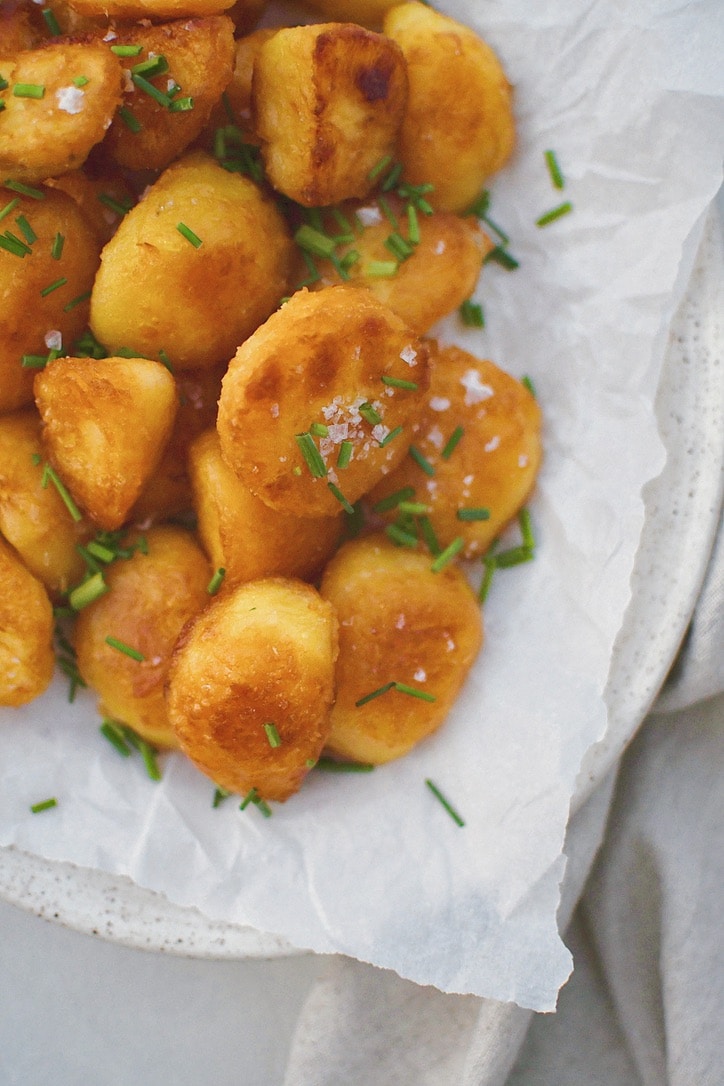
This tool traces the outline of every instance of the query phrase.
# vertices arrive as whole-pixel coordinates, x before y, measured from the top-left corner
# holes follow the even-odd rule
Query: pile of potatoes
[[[420,2],[313,0],[305,25],[261,26],[264,0],[49,0],[5,3],[0,14],[0,457],[0,705],[23,705],[47,689],[59,651],[72,680],[96,691],[101,712],[158,747],[179,748],[222,789],[261,800],[286,800],[322,755],[376,764],[401,756],[442,724],[483,641],[480,605],[457,560],[482,555],[529,498],[541,460],[540,411],[529,389],[491,362],[435,341],[430,329],[472,296],[491,242],[467,208],[514,149],[511,89],[496,55],[474,32]]]

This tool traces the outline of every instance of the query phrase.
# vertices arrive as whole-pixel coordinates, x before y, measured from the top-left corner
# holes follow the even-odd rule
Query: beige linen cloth
[[[721,524],[684,646],[657,703],[624,757],[615,779],[613,772],[571,820],[565,849],[569,858],[560,913],[561,928],[574,958],[574,974],[561,992],[556,1015],[536,1015],[515,1006],[418,987],[394,974],[345,958],[332,958],[308,997],[291,1048],[284,1086],[649,1086],[720,1086],[724,1079],[724,961],[722,929],[724,883],[724,528]]]

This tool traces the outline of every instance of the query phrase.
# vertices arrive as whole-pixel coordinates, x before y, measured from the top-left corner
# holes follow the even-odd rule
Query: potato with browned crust
[[[102,151],[123,167],[134,170],[163,169],[192,143],[202,131],[232,76],[234,56],[234,25],[226,15],[206,18],[185,19],[154,26],[137,26],[119,29],[107,47],[136,48],[140,52],[122,60],[125,76],[123,99],[103,143]]]
[[[121,69],[118,59],[100,42],[83,41],[52,43],[8,57],[0,57],[0,84],[7,88],[0,93],[4,106],[0,112],[0,176],[33,183],[77,168],[82,165],[93,147],[103,139],[121,98]],[[17,87],[24,88],[20,95]]]
[[[105,530],[117,530],[124,522],[161,456],[171,432],[177,407],[176,389],[173,377],[161,363],[142,358],[111,357],[102,359],[64,357],[51,362],[35,378],[35,395],[42,422],[42,441],[48,456],[76,502],[92,521]]]
[[[392,544],[384,535],[375,534],[345,543],[326,568],[319,591],[334,607],[340,623],[340,648],[336,671],[337,693],[331,715],[332,725],[326,748],[345,759],[378,764],[400,757],[442,725],[482,644],[483,633],[480,607],[462,571],[451,563],[435,572],[428,554]]]
[[[503,166],[513,151],[515,136],[511,87],[495,52],[471,29],[421,3],[411,2],[393,6],[384,19],[384,32],[401,47],[406,60],[409,80],[408,104],[400,135],[399,150],[406,180],[415,184],[432,183],[435,187],[428,199],[439,209],[459,212],[469,206],[479,193],[486,179]]]
[[[133,550],[132,557],[116,559],[103,573],[109,590],[82,609],[75,622],[73,636],[79,670],[85,682],[99,695],[101,713],[128,725],[151,743],[167,747],[178,746],[166,714],[164,687],[173,649],[182,627],[202,609],[209,599],[207,590],[211,575],[208,561],[191,533],[179,527],[167,525],[151,528],[143,537],[131,536],[123,544]]]
[[[25,567],[11,547],[0,537],[0,705],[16,707],[28,703],[43,693],[51,681],[55,662],[52,644],[54,623],[52,605],[42,583]]]
[[[234,145],[240,135],[245,142],[257,142],[253,129],[252,108],[252,83],[254,64],[262,45],[277,32],[273,27],[264,27],[236,39],[233,73],[221,99],[213,109],[201,141],[204,146],[214,150],[220,160],[230,156],[238,148]],[[217,133],[219,129],[224,130],[220,142]]]
[[[390,8],[395,6],[401,0],[306,0],[310,7],[330,19],[342,21],[354,22],[373,29],[380,29],[384,15]]]
[[[80,579],[85,566],[76,545],[83,542],[91,532],[87,521],[76,522],[70,514],[57,489],[47,478],[40,435],[41,423],[37,410],[31,408],[0,417],[0,532],[15,549],[29,570],[43,582],[48,592],[57,597]]]
[[[371,172],[381,159],[394,152],[407,96],[407,73],[400,48],[389,39],[349,22],[283,28],[262,45],[254,65],[252,96],[255,131],[261,142],[262,155],[270,182],[279,191],[305,206],[324,206],[355,197],[364,198],[374,186]]]
[[[216,15],[230,8],[235,0],[66,0],[67,7],[82,16],[99,17],[137,21],[148,19],[159,22],[172,19]]]
[[[90,292],[99,262],[100,241],[74,200],[64,193],[46,188],[33,188],[30,196],[7,189],[0,198],[4,209],[11,209],[2,224],[16,240],[0,247],[0,414],[31,403],[35,368],[53,350],[68,351],[87,325]]]
[[[47,187],[64,192],[74,200],[96,233],[102,244],[110,240],[124,215],[136,202],[136,196],[119,170],[91,176],[84,168],[63,174],[56,178],[48,178],[45,183]]]
[[[298,790],[310,768],[319,756],[329,731],[329,711],[334,691],[334,666],[337,653],[337,621],[332,607],[309,585],[293,579],[271,578],[244,584],[218,596],[186,627],[175,649],[169,675],[167,693],[168,716],[184,753],[220,787],[244,795],[253,794],[264,800],[284,800]]]
[[[418,333],[425,333],[438,321],[455,310],[470,297],[479,279],[483,260],[493,246],[476,219],[443,212],[413,214],[409,220],[404,202],[394,196],[387,196],[385,211],[376,200],[346,205],[322,219],[331,237],[350,226],[347,235],[351,240],[338,244],[334,254],[336,264],[320,257],[314,260],[320,277],[309,286],[313,290],[344,281],[367,288]],[[404,242],[406,255],[397,263],[386,242],[394,232]],[[309,269],[300,257],[297,273],[299,283],[309,277]],[[387,215],[391,212],[400,226],[396,232]],[[358,257],[350,264],[346,259],[355,253]],[[379,269],[386,269],[387,274],[378,274]]]
[[[30,5],[2,4],[0,8],[0,56],[12,54],[22,50],[32,49],[37,43],[40,36],[39,30],[34,26],[31,18]]]
[[[217,424],[223,456],[245,484],[262,502],[288,514],[311,517],[328,516],[354,503],[404,457],[426,390],[430,349],[394,313],[366,291],[344,284],[317,292],[299,291],[240,347],[223,380]]]
[[[526,386],[488,360],[482,360],[455,346],[441,348],[432,366],[430,384],[416,445],[426,466],[409,457],[368,495],[373,505],[404,489],[413,491],[412,501],[423,504],[440,546],[445,547],[458,538],[464,539],[464,554],[468,557],[483,553],[510,520],[519,512],[533,489],[542,458],[541,413],[537,401]],[[383,512],[384,519],[397,520],[398,508],[394,507]]]
[[[267,318],[285,295],[293,245],[284,220],[273,200],[247,178],[228,172],[203,152],[192,152],[173,164],[155,181],[142,200],[126,216],[104,250],[91,297],[91,326],[98,339],[112,351],[125,347],[152,358],[168,357],[176,370],[226,363],[241,342]]]
[[[318,574],[337,546],[342,536],[344,514],[341,508],[335,516],[312,518],[295,517],[271,508],[254,496],[223,459],[217,431],[212,427],[197,438],[191,447],[189,461],[198,534],[215,567],[225,569],[225,585],[231,585],[273,575],[289,576],[309,580]]]

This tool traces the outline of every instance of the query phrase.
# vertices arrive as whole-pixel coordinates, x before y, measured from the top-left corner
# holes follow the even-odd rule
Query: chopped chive
[[[0,235],[0,248],[4,249],[14,255],[21,258],[25,257],[31,251],[28,246],[12,235]]]
[[[67,284],[67,278],[62,277],[41,290],[40,293],[42,297],[46,297],[51,293],[63,286]]]
[[[106,206],[120,217],[124,217],[132,207],[132,202],[121,202],[108,193],[102,192],[97,195],[98,201]]]
[[[62,255],[65,240],[64,235],[58,232],[55,236],[51,250],[51,258],[58,261]]]
[[[392,155],[388,154],[383,157],[368,173],[368,180],[372,181],[376,181],[377,179],[392,162]]]
[[[534,398],[536,397],[536,391],[535,386],[532,380],[529,375],[525,375],[521,378],[521,382],[527,389]]]
[[[139,133],[142,129],[142,125],[141,123],[127,106],[123,106],[118,109],[118,115],[122,121],[131,132],[135,134]]]
[[[17,207],[20,202],[19,197],[14,197],[4,208],[0,209],[0,221],[1,221],[10,214]]]
[[[390,681],[359,699],[355,703],[355,707],[361,707],[379,696],[383,695],[389,691],[392,690],[395,685],[394,681]]]
[[[343,469],[348,466],[352,457],[353,449],[353,442],[349,440],[343,440],[340,445],[337,461],[337,467]]]
[[[413,247],[398,233],[393,233],[386,238],[384,244],[387,249],[397,258],[398,262],[402,262],[410,257],[414,251]]]
[[[177,224],[176,228],[179,233],[197,249],[202,245],[202,241],[187,225],[182,222]]]
[[[541,215],[535,222],[535,226],[543,227],[553,222],[572,211],[573,205],[569,200]]]
[[[415,245],[419,244],[420,240],[420,231],[417,210],[413,204],[409,203],[406,208],[408,221],[408,240],[410,244]]]
[[[17,249],[21,251],[23,255],[28,255],[33,251],[28,244],[11,231],[6,230],[3,237],[7,242]]]
[[[30,810],[33,814],[39,813],[57,806],[57,798],[52,797],[42,801],[31,805]]]
[[[117,556],[117,551],[113,550],[97,539],[93,539],[87,545],[87,552],[102,562],[108,564],[115,560]]]
[[[34,368],[41,369],[45,367],[48,361],[48,357],[44,355],[23,355],[21,358],[21,364],[23,368]]]
[[[159,54],[154,56],[150,56],[145,60],[133,65],[131,69],[131,74],[141,75],[147,78],[152,78],[163,74],[168,71],[168,61],[164,55]]]
[[[244,810],[249,804],[257,801],[259,797],[258,795],[258,791],[256,788],[252,788],[242,800],[240,804],[240,810]]]
[[[109,591],[109,586],[107,585],[101,572],[97,572],[84,581],[70,592],[68,597],[70,605],[75,612],[80,611]]]
[[[401,682],[394,682],[394,688],[396,691],[431,703],[436,701],[436,696],[428,692]]]
[[[60,36],[62,32],[54,12],[51,9],[45,8],[42,11],[42,16],[51,35],[54,36]]]
[[[418,448],[412,445],[409,448],[409,454],[418,465],[428,476],[433,477],[435,473],[434,467]]]
[[[424,183],[420,185],[414,185],[404,182],[397,189],[398,196],[412,203],[416,209],[426,215],[433,215],[433,209],[424,196],[434,191],[435,186],[430,183]]]
[[[403,427],[400,425],[388,432],[388,434],[378,443],[380,448],[384,448],[389,444],[403,432]]]
[[[322,478],[327,475],[328,470],[320,453],[309,431],[301,434],[295,435],[295,440],[303,456],[309,470],[313,477],[318,478]]]
[[[313,255],[323,258],[329,258],[335,250],[337,242],[322,232],[307,224],[303,224],[294,235],[294,241],[299,247]]]
[[[7,179],[4,183],[5,188],[31,198],[40,200],[45,198],[45,193],[41,190],[32,186],[26,185],[18,181]]]
[[[162,107],[168,109],[172,101],[168,94],[160,90],[152,83],[142,75],[132,72],[131,79],[135,86],[146,94]]]
[[[194,99],[190,96],[186,96],[184,97],[170,100],[168,107],[170,112],[187,112],[194,109]]]
[[[383,192],[390,191],[396,187],[401,177],[403,169],[403,164],[398,162],[392,168],[389,173],[382,182],[381,188]]]
[[[429,778],[425,778],[425,784],[438,800],[456,824],[460,827],[464,827],[465,823],[463,819],[435,784]]]
[[[230,796],[231,792],[221,787],[216,787],[214,792],[212,804],[212,808],[218,808],[224,800]]]
[[[450,563],[463,548],[465,542],[463,537],[456,537],[434,560],[430,567],[432,571],[436,573],[441,571],[444,567]]]
[[[358,409],[361,416],[371,425],[379,425],[383,420],[375,408],[369,401],[365,401]]]
[[[118,45],[111,45],[109,50],[119,57],[131,57],[138,56],[143,50],[143,45],[120,44]]]
[[[213,595],[217,594],[223,582],[226,571],[224,567],[218,567],[214,573],[207,587],[207,592],[209,595]]]
[[[532,550],[535,548],[535,539],[533,531],[530,512],[527,508],[523,508],[518,515],[518,520],[522,537],[523,545]]]
[[[310,433],[315,436],[322,437],[328,436],[329,432],[329,428],[324,423],[314,422],[310,426]]]
[[[160,781],[162,777],[157,760],[157,751],[149,744],[144,740],[140,740],[139,745],[139,750],[143,759],[147,774],[150,779],[156,781]]]
[[[365,763],[341,761],[326,756],[319,758],[316,762],[312,761],[312,765],[324,771],[335,773],[365,773],[372,772],[375,767],[372,763]]]
[[[349,515],[353,515],[355,511],[353,506],[335,484],[330,481],[327,484],[329,490]]]
[[[519,263],[509,252],[503,245],[497,245],[487,253],[484,259],[484,263],[493,262],[499,263],[500,265],[508,270],[514,270],[519,267]]]
[[[422,516],[429,513],[429,506],[422,502],[403,500],[398,504],[398,509],[401,514],[408,514],[416,516]]]
[[[441,555],[442,549],[438,540],[429,516],[424,515],[418,518],[419,528],[425,543],[433,556]]]
[[[377,202],[380,208],[392,226],[394,230],[398,230],[399,226],[399,221],[392,208],[388,200],[383,196],[379,196]]]
[[[522,544],[497,554],[495,558],[496,568],[509,568],[533,560],[534,556],[534,551],[528,546]]]
[[[108,635],[105,639],[105,643],[111,647],[133,659],[138,662],[143,662],[145,658],[138,650],[128,645],[124,642],[112,636]]]
[[[21,232],[30,246],[37,240],[37,236],[27,219],[24,215],[20,215],[15,220]]]
[[[464,324],[469,327],[475,327],[482,328],[485,326],[484,313],[481,305],[471,299],[466,299],[459,308],[459,313]]]
[[[340,262],[341,267],[344,271],[348,271],[354,264],[358,263],[361,258],[361,255],[359,251],[355,249],[351,249],[343,257]]]
[[[483,558],[484,571],[478,593],[478,599],[481,604],[486,601],[495,572],[496,568],[495,556],[485,555]]]
[[[270,747],[277,748],[281,745],[281,740],[277,728],[273,722],[268,722],[264,724],[264,730]]]
[[[23,98],[35,99],[39,100],[43,98],[45,94],[45,87],[39,84],[23,83],[16,83],[13,87],[12,92],[14,97]]]
[[[0,74],[0,91],[3,90],[7,89],[9,85],[8,81]]]
[[[123,731],[115,722],[106,718],[100,726],[99,731],[115,748],[123,757],[129,757],[132,753],[131,748],[125,740]]]
[[[91,295],[91,291],[87,291],[68,302],[63,308],[63,312],[68,312],[89,299]]]
[[[484,521],[490,519],[490,510],[483,507],[461,507],[456,512],[456,516],[459,521]]]
[[[443,449],[441,453],[442,458],[446,460],[449,458],[464,434],[464,429],[460,425],[455,428]]]
[[[390,524],[385,527],[385,533],[397,546],[404,546],[413,549],[417,547],[419,541],[416,535],[406,530],[397,524]]]
[[[375,260],[367,263],[364,269],[364,274],[369,277],[378,278],[392,277],[397,273],[399,266],[396,261],[383,261]]]
[[[81,75],[74,78],[72,82],[74,86],[80,89],[87,85],[89,83],[89,79],[85,75]]]
[[[415,491],[411,485],[391,494],[375,503],[373,507],[374,512],[383,513],[397,507],[401,502],[414,497]]]
[[[545,160],[547,165],[551,180],[555,188],[562,190],[565,186],[565,181],[554,150],[546,150],[544,153]]]
[[[78,509],[69,492],[55,471],[50,465],[45,463],[41,480],[41,485],[44,489],[47,488],[48,482],[52,482],[69,512],[73,520],[77,523],[82,519],[82,515]]]
[[[407,390],[417,391],[419,386],[416,382],[411,381],[398,378],[386,374],[382,374],[381,379],[382,383],[391,387]]]
[[[159,349],[158,354],[159,360],[171,374],[174,374],[174,369],[173,365],[170,360],[167,353],[163,349]]]

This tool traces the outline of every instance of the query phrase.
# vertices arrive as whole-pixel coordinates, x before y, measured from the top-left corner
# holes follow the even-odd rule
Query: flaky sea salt
[[[69,114],[74,115],[79,113],[83,110],[85,102],[85,94],[82,88],[76,87],[71,85],[57,90],[55,95],[58,109]]]

